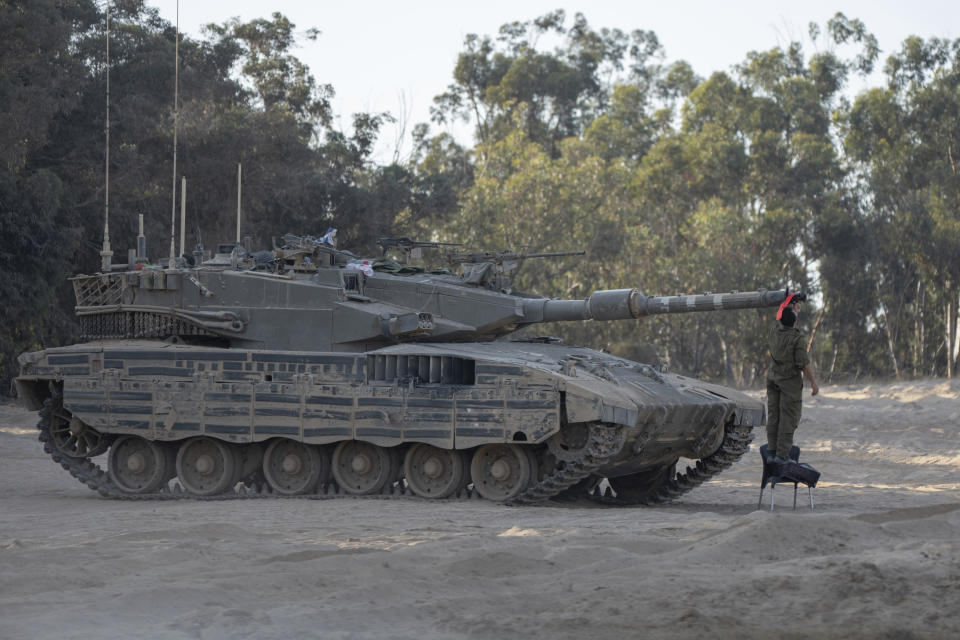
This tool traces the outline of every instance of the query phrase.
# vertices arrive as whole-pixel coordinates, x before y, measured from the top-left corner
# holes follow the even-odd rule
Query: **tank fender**
[[[630,427],[636,426],[638,416],[638,411],[636,407],[630,408],[613,405],[607,402],[601,401],[600,405],[601,413],[600,420],[607,423],[618,424]]]
[[[639,415],[637,405],[625,398],[611,397],[612,393],[601,395],[582,388],[571,387],[567,388],[565,395],[565,407],[568,422],[602,422],[632,427],[636,425]]]

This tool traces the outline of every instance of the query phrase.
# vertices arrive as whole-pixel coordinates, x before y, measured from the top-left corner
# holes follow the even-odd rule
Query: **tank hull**
[[[588,349],[555,344],[512,342],[406,344],[360,353],[218,349],[148,341],[122,340],[89,342],[22,355],[22,372],[16,383],[27,406],[38,409],[52,386],[58,386],[65,410],[101,434],[134,436],[159,443],[206,437],[240,445],[282,438],[311,445],[330,445],[345,441],[363,441],[386,449],[421,443],[447,450],[468,450],[490,444],[516,444],[547,456],[560,450],[546,446],[566,425],[595,424],[623,427],[623,445],[605,460],[596,475],[615,478],[674,464],[679,458],[702,459],[717,451],[730,426],[746,431],[764,424],[764,405],[744,394]]]

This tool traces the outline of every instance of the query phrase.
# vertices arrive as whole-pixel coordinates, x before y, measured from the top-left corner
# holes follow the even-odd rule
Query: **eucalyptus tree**
[[[438,123],[460,118],[473,122],[478,142],[485,145],[507,136],[514,130],[516,117],[520,116],[525,134],[555,155],[559,153],[559,144],[565,138],[581,135],[586,127],[608,108],[613,81],[625,75],[637,82],[651,83],[656,73],[655,59],[663,52],[653,32],[637,30],[628,34],[618,29],[592,29],[582,14],[576,14],[570,27],[566,27],[566,13],[559,9],[530,21],[509,23],[502,26],[496,39],[489,36],[467,35],[453,74],[454,80],[445,93],[436,97],[432,115]],[[552,52],[539,49],[541,39],[562,42]]]
[[[347,135],[332,128],[328,98],[333,90],[317,82],[290,53],[297,32],[284,16],[211,28],[203,40],[180,36],[180,104],[174,105],[176,29],[142,2],[110,3],[111,154],[110,227],[114,252],[122,257],[135,240],[137,214],[145,214],[150,258],[166,255],[171,206],[172,134],[175,113],[179,121],[178,174],[188,177],[188,252],[200,238],[209,245],[234,237],[237,162],[243,162],[244,231],[263,243],[282,231],[321,234],[330,226],[341,227],[347,239],[371,246],[378,230],[372,222],[386,200],[402,202],[392,189],[405,186],[390,171],[372,172],[369,156],[384,114],[354,114],[354,130]],[[104,113],[107,73],[105,61],[106,13],[90,1],[0,2],[0,108],[16,126],[2,129],[0,180],[0,292],[9,303],[0,310],[0,377],[13,373],[15,354],[42,343],[49,346],[73,339],[72,302],[67,278],[72,272],[96,269],[104,216]]]
[[[827,25],[832,43],[854,43],[859,51],[853,59],[842,59],[833,50],[806,57],[799,42],[764,52],[750,52],[732,76],[719,71],[693,89],[682,106],[682,122],[675,134],[661,136],[640,163],[636,185],[642,213],[661,240],[658,280],[666,287],[685,292],[697,285],[720,289],[783,285],[810,290],[816,288],[819,263],[829,251],[824,221],[843,215],[847,197],[842,167],[832,127],[833,110],[839,105],[838,94],[850,72],[868,72],[877,54],[875,40],[860,23],[838,14]],[[691,318],[674,321],[663,328],[662,339],[673,360],[682,362],[688,370],[716,375],[709,362],[723,362],[723,373],[731,382],[747,382],[761,372],[766,328],[753,317],[744,315],[721,319]]]
[[[891,338],[891,351],[897,350],[903,360],[911,359],[914,373],[945,372],[950,378],[956,373],[960,343],[957,321],[960,290],[960,179],[957,168],[958,132],[960,128],[960,40],[908,38],[886,63],[887,88],[869,90],[858,98],[848,114],[845,144],[849,157],[858,164],[861,187],[871,195],[867,212],[879,230],[877,273],[878,290],[891,311],[912,317],[912,323],[903,322],[903,330]]]
[[[15,355],[43,343],[64,340],[71,330],[70,314],[61,302],[68,294],[61,284],[63,274],[69,269],[82,237],[76,228],[76,212],[65,204],[70,198],[69,183],[58,171],[58,133],[64,121],[82,99],[87,72],[74,39],[96,27],[97,13],[94,1],[12,0],[0,3],[0,139],[0,298],[0,380],[6,380],[15,369]],[[0,394],[7,392],[7,386],[0,386]]]

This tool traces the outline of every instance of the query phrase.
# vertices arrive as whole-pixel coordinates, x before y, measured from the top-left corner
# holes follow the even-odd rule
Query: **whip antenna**
[[[239,246],[241,239],[241,201],[242,179],[241,180],[242,172],[242,163],[238,163],[237,178],[237,187],[238,191],[237,204],[237,214],[236,237],[236,245]]]
[[[174,112],[173,158],[172,198],[171,221],[170,248],[170,256],[168,268],[173,268],[176,259],[175,246],[176,212],[177,143],[179,102],[178,92],[179,84],[179,0],[176,5],[176,26],[175,49],[175,89]]]
[[[113,253],[110,246],[109,235],[109,177],[110,155],[110,87],[109,82],[110,60],[109,53],[110,31],[110,4],[108,0],[106,4],[106,92],[105,145],[105,212],[103,244],[101,252],[101,271],[105,273],[109,272],[111,268],[111,261]]]
[[[182,177],[181,200],[180,238],[180,255],[185,256],[185,228],[186,206],[186,176]]]

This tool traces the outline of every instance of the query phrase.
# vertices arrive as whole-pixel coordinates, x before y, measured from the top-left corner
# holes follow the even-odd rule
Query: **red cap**
[[[788,293],[784,301],[780,306],[777,313],[776,318],[777,320],[781,320],[784,309],[790,304],[795,295],[792,293]]]

